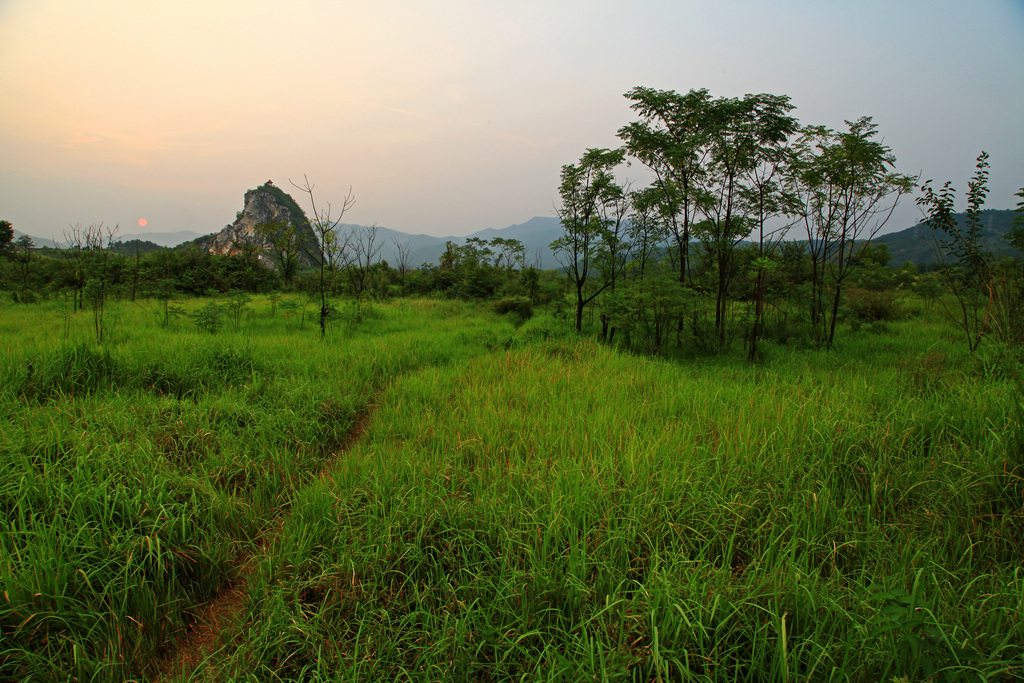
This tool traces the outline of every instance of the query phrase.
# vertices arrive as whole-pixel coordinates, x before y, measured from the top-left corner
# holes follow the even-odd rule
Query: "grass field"
[[[0,305],[4,421],[0,422],[0,629],[0,680],[188,680],[487,681],[524,680],[734,681],[1021,680],[1024,672],[1024,436],[1020,390],[1005,359],[966,356],[943,323],[923,315],[876,332],[848,336],[834,354],[772,346],[760,366],[730,356],[670,362],[627,355],[567,333],[563,323],[542,315],[520,326],[467,303],[406,300],[366,307],[319,342],[314,326],[258,300],[244,316],[211,335],[156,303],[112,305],[110,345],[90,343],[90,317],[61,315],[56,307]],[[195,663],[176,665],[176,651],[209,602],[233,585],[245,599]]]

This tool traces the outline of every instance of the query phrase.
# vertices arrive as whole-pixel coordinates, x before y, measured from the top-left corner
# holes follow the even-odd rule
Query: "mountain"
[[[465,236],[434,237],[426,235],[412,235],[385,228],[378,228],[379,234],[386,235],[386,244],[381,253],[381,258],[393,266],[397,260],[397,250],[393,241],[408,245],[411,250],[409,265],[415,269],[424,264],[436,264],[446,248],[446,243],[463,244],[467,239],[475,237],[489,241],[496,238],[516,239],[523,243],[528,264],[538,266],[543,270],[560,267],[549,247],[562,233],[559,219],[552,217],[535,217],[524,223],[514,225],[501,229],[487,228]]]
[[[490,240],[496,237],[502,237],[506,239],[517,239],[523,243],[526,251],[526,259],[528,264],[537,265],[542,269],[552,269],[561,267],[550,248],[550,244],[561,236],[563,232],[559,218],[554,217],[534,217],[527,222],[507,227],[501,230],[487,229],[475,233],[470,237],[479,237]]]
[[[189,230],[173,232],[135,233],[120,235],[116,235],[118,240],[125,243],[137,240],[144,242],[150,242],[162,247],[173,247],[185,242],[201,237],[200,233]]]
[[[242,253],[244,245],[256,245],[259,260],[275,268],[277,263],[263,252],[271,246],[269,238],[256,232],[256,227],[268,223],[275,222],[293,227],[300,246],[297,260],[306,265],[314,265],[314,260],[310,255],[318,252],[316,239],[305,214],[292,197],[269,181],[263,185],[245,192],[243,209],[237,213],[235,221],[227,225],[218,233],[196,238],[179,246],[192,247],[222,255],[234,255]]]
[[[32,236],[30,236],[31,239],[35,248],[57,248],[57,243],[49,239]],[[21,232],[14,228],[13,233],[13,239],[16,240],[20,237],[26,235],[26,233]]]
[[[890,265],[900,265],[908,261],[919,266],[937,263],[935,238],[941,241],[947,237],[943,230],[936,234],[927,224],[922,222],[904,230],[876,237],[872,242],[886,245],[891,256]],[[1012,228],[1012,222],[1016,214],[1016,210],[985,210],[981,212],[982,224],[982,241],[990,251],[998,255],[1022,256],[1011,248],[1004,238]],[[965,225],[965,214],[956,214],[957,223],[961,227]]]
[[[407,265],[411,268],[417,268],[426,262],[436,262],[445,249],[445,241],[461,239],[452,237],[442,238],[421,234],[409,234],[384,227],[377,227],[377,243],[382,245],[378,258],[392,266],[396,266],[398,261],[398,249],[395,243],[409,247],[410,255]],[[347,224],[342,227],[346,230],[364,230],[365,226]]]
[[[109,248],[111,252],[128,256],[133,256],[151,253],[165,249],[166,247],[151,241],[139,239],[132,239],[127,241],[119,240],[111,243]]]

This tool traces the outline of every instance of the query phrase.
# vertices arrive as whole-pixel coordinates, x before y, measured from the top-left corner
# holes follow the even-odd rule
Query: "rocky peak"
[[[196,242],[199,247],[217,254],[235,255],[243,253],[247,245],[255,246],[261,262],[271,267],[276,267],[276,263],[266,253],[270,241],[256,232],[256,227],[271,222],[278,222],[295,227],[299,245],[313,245],[312,249],[299,249],[299,261],[307,265],[314,265],[313,260],[305,252],[316,253],[316,241],[305,214],[292,197],[268,180],[265,184],[246,192],[244,196],[244,208],[237,214],[234,222],[226,226],[218,233]]]

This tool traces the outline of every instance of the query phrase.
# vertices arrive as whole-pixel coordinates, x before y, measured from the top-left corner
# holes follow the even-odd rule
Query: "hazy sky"
[[[372,223],[408,232],[450,236],[523,222],[535,215],[553,215],[560,166],[575,162],[587,147],[617,146],[616,130],[634,118],[622,93],[637,85],[681,91],[707,87],[715,97],[767,92],[791,96],[800,122],[842,127],[844,119],[872,115],[904,172],[953,182],[962,190],[982,148],[992,155],[990,208],[1011,208],[1024,181],[1024,0],[789,0],[618,0],[293,0],[287,3],[258,0],[0,0],[0,216],[25,233],[59,238],[70,223],[120,225],[120,232],[216,231],[233,220],[245,190],[271,179],[284,188],[308,175],[320,200],[339,202],[350,185],[357,199],[345,222]],[[920,216],[911,199],[892,228],[907,228]],[[638,179],[643,173],[634,166],[624,174]]]

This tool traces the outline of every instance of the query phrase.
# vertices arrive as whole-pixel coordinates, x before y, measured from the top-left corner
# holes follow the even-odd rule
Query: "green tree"
[[[1012,228],[1005,238],[1008,242],[1024,256],[1024,187],[1014,194],[1020,198],[1016,208],[1016,214],[1012,222]]]
[[[505,238],[499,237],[490,240],[490,246],[495,255],[494,265],[498,268],[503,268],[509,275],[514,269],[522,270],[525,266],[526,257],[525,248],[521,241],[511,238]]]
[[[657,183],[650,186],[631,193],[630,202],[632,209],[628,222],[630,249],[630,260],[639,280],[644,281],[648,263],[653,260],[657,249],[665,242],[668,235],[668,222],[665,215],[664,191]]]
[[[991,331],[1006,343],[1020,342],[1022,307],[1022,282],[1014,267],[1002,267],[982,238],[982,210],[988,194],[989,155],[983,150],[977,158],[975,174],[968,183],[967,206],[962,223],[955,213],[956,191],[948,180],[937,191],[933,188],[931,179],[923,183],[917,203],[926,214],[926,222],[933,231],[937,257],[942,267],[939,271],[940,277],[956,303],[954,307],[946,306],[947,313],[964,333],[969,349],[973,352]],[[1024,200],[1018,206],[1013,229],[1005,238],[1019,249],[1024,245]],[[1015,195],[1024,198],[1024,189]]]
[[[494,265],[501,257],[495,253],[488,241],[477,237],[470,237],[462,245],[447,241],[445,252],[441,255],[436,273],[434,288],[448,292],[452,296],[471,299],[485,298],[494,295],[498,288],[500,280],[500,269]]]
[[[299,243],[296,226],[280,220],[274,220],[255,226],[254,231],[266,243],[265,250],[275,262],[286,285],[291,285],[299,267]]]
[[[30,236],[26,235],[21,235],[14,242],[14,258],[18,266],[21,283],[21,288],[20,300],[27,303],[32,297],[30,293],[29,284],[31,266],[34,260],[34,244]]]
[[[778,211],[776,186],[771,180],[783,158],[784,146],[797,128],[796,119],[788,115],[793,108],[788,96],[762,94],[733,98],[723,98],[706,102],[702,119],[703,135],[707,152],[701,155],[706,161],[704,172],[699,174],[697,181],[700,188],[698,206],[705,218],[700,235],[716,274],[715,326],[718,348],[726,344],[729,291],[735,270],[733,262],[737,244],[748,237],[759,221],[763,229],[765,219]]]
[[[622,190],[615,182],[613,169],[624,160],[625,150],[588,149],[578,164],[563,165],[559,190],[562,205],[556,210],[565,234],[550,245],[575,290],[575,329],[581,331],[584,308],[611,284],[606,278],[588,293],[587,286],[596,267],[607,226],[604,210],[610,202],[616,201]]]
[[[0,256],[11,259],[14,255],[14,232],[11,222],[4,220],[0,220]]]
[[[796,119],[788,115],[793,108],[787,96],[765,94],[713,99],[705,88],[684,94],[639,87],[625,94],[642,119],[622,128],[618,134],[625,141],[628,152],[654,171],[659,211],[675,243],[674,257],[681,282],[692,282],[694,266],[689,244],[697,236],[703,242],[702,257],[714,278],[715,304],[714,336],[719,349],[726,344],[729,292],[736,270],[734,262],[735,247],[758,226],[762,252],[775,243],[766,237],[766,220],[781,211],[779,169],[785,165],[787,142],[797,129]],[[755,307],[759,316],[762,305]]]
[[[798,205],[795,210],[806,231],[812,278],[811,316],[814,334],[819,344],[829,349],[833,346],[837,320],[844,284],[857,263],[853,257],[857,250],[872,239],[890,218],[901,197],[914,189],[916,178],[893,172],[896,160],[889,147],[876,139],[877,127],[869,116],[847,122],[847,132],[837,132],[822,126],[805,127],[796,145],[789,188]]]
[[[699,215],[701,195],[699,182],[704,173],[709,150],[706,144],[706,114],[711,98],[707,89],[691,90],[686,95],[643,87],[636,87],[624,95],[632,102],[631,108],[639,114],[641,120],[621,128],[618,133],[630,155],[639,160],[655,173],[654,186],[659,189],[662,212],[675,242],[680,283],[689,279],[691,230]]]

